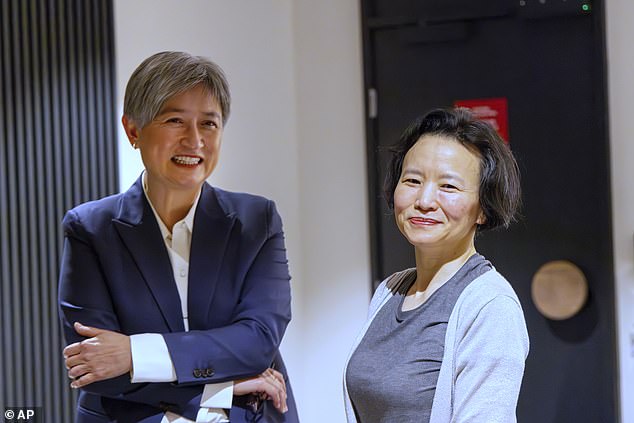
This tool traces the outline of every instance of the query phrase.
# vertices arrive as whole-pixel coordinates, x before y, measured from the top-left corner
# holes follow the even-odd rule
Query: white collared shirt
[[[180,299],[185,331],[189,331],[187,299],[189,267],[189,259],[195,212],[200,196],[200,191],[185,218],[175,223],[171,233],[166,226],[156,211],[147,193],[146,175],[144,171],[143,178],[143,187],[146,198],[151,207],[159,226],[169,255],[178,292]],[[130,336],[133,369],[131,373],[132,383],[149,382],[169,382],[177,380],[176,373],[164,339],[161,334],[147,333]],[[196,423],[215,423],[230,422],[222,409],[231,409],[233,397],[233,382],[225,382],[205,385],[201,401],[201,408],[198,413]],[[160,423],[184,423],[192,421],[173,413],[167,412]]]

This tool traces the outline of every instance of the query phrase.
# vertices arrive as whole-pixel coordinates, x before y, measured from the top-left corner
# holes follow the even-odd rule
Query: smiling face
[[[142,128],[139,128],[124,115],[123,124],[131,144],[140,149],[142,159],[146,170],[148,186],[151,190],[164,192],[175,191],[195,195],[214,169],[219,157],[223,127],[221,109],[217,101],[202,87],[198,86],[168,99],[155,118]]]
[[[477,224],[484,224],[484,216],[479,203],[479,194],[480,160],[479,156],[451,138],[435,135],[423,135],[407,153],[404,159],[401,176],[394,192],[394,210],[396,222],[401,232],[411,244],[421,250],[430,249],[451,255],[461,254],[472,248]]]

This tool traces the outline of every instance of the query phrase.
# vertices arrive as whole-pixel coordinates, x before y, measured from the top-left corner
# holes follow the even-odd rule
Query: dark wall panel
[[[113,14],[111,0],[0,0],[0,26],[3,30],[0,45],[0,257],[2,338],[0,386],[0,408],[15,406],[38,406],[44,422],[67,422],[72,420],[74,397],[69,388],[61,355],[64,344],[57,319],[57,273],[62,241],[60,222],[66,210],[79,203],[116,192],[118,188],[117,174]]]

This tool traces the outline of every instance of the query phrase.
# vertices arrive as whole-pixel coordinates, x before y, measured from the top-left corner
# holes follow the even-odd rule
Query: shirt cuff
[[[230,422],[225,412],[221,409],[215,409],[201,408],[197,414],[196,423],[228,423]]]
[[[205,385],[200,404],[201,407],[212,408],[229,409],[232,407],[233,395],[233,381],[210,384]]]
[[[177,380],[175,369],[171,360],[167,346],[161,334],[146,333],[142,334],[131,335],[130,339],[132,360],[131,383],[154,382],[171,382]]]

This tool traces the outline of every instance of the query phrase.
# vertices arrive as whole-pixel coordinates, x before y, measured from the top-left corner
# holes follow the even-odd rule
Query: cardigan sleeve
[[[528,336],[522,310],[516,299],[508,295],[500,294],[489,300],[477,311],[474,319],[463,319],[457,332],[463,335],[456,340],[455,350],[454,389],[453,411],[451,421],[456,422],[508,423],[516,421],[516,407],[524,369],[525,360],[528,354],[529,344]]]

